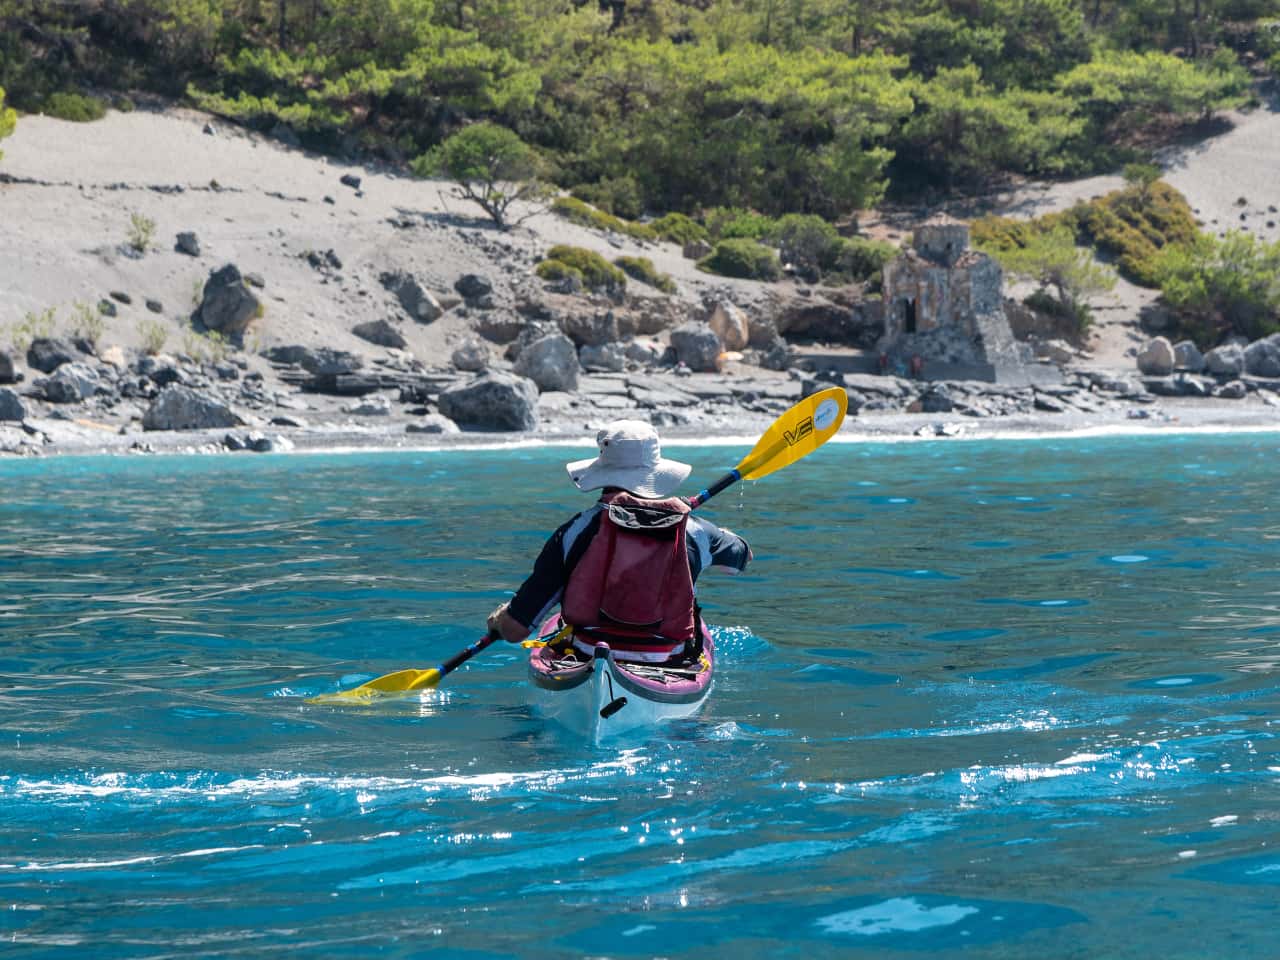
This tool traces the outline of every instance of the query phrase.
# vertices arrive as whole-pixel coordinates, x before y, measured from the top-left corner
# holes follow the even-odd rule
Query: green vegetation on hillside
[[[1175,310],[1181,322],[1181,333],[1203,346],[1212,346],[1232,333],[1254,340],[1280,331],[1280,242],[1267,243],[1241,231],[1231,231],[1221,239],[1201,234],[1193,242],[1167,248],[1157,262],[1156,271],[1164,301]]]
[[[12,134],[15,128],[17,118],[16,111],[5,106],[5,90],[0,86],[0,140]],[[0,152],[0,159],[3,159],[3,152]]]
[[[874,281],[891,248],[836,233],[886,196],[919,201],[1028,176],[1074,175],[1117,168],[1149,156],[1151,147],[1249,99],[1251,77],[1241,63],[1280,72],[1280,0],[831,0],[617,0],[114,0],[110,3],[40,3],[0,0],[0,82],[13,108],[91,118],[105,102],[87,91],[157,91],[317,149],[410,162],[417,173],[447,176],[500,227],[509,224],[517,202],[559,187],[555,211],[589,227],[648,239],[712,243],[701,268],[733,276],[776,278],[782,269],[775,247],[799,277]],[[974,238],[1007,255],[1045,245],[1062,254],[1058,228],[1114,260],[1118,271],[1135,282],[1159,285],[1184,314],[1216,310],[1232,328],[1266,329],[1227,304],[1231,295],[1213,278],[1224,262],[1249,271],[1270,253],[1201,237],[1182,197],[1137,167],[1127,189],[1031,225],[997,221],[975,226]],[[598,278],[600,266],[572,258],[544,263],[542,272]],[[0,136],[12,129],[14,115],[0,99]]]
[[[1233,232],[1220,239],[1200,231],[1185,198],[1168,184],[1154,179],[1151,168],[1137,164],[1125,169],[1130,186],[1064,211],[1029,220],[989,217],[974,221],[970,233],[975,246],[995,256],[1010,273],[1036,280],[1054,296],[1034,295],[1033,305],[1072,319],[1082,330],[1089,317],[1082,300],[1090,294],[1110,288],[1109,272],[1093,262],[1093,253],[1114,261],[1119,273],[1138,285],[1160,290],[1163,302],[1172,309],[1177,320],[1176,336],[1192,339],[1204,350],[1233,334],[1255,339],[1280,330],[1280,243],[1268,244],[1244,233]]]
[[[512,225],[512,207],[517,203],[533,204],[530,208],[516,217],[515,223],[541,210],[539,202],[548,196],[548,189],[541,178],[543,163],[541,157],[509,129],[489,122],[480,122],[463,128],[413,162],[413,170],[423,176],[439,175],[454,181],[459,196],[477,204],[500,229]]]
[[[1091,246],[1113,258],[1121,275],[1140,286],[1157,287],[1156,258],[1166,246],[1190,243],[1199,233],[1193,214],[1184,197],[1168,184],[1158,181],[1153,183],[1138,183],[1061,212],[1026,221],[997,217],[982,218],[973,223],[971,235],[975,245],[997,256],[1032,245],[1043,234],[1061,227],[1069,230],[1079,244]]]
[[[556,245],[549,250],[544,260],[539,263],[536,269],[538,276],[546,280],[555,280],[571,277],[575,278],[588,290],[619,293],[625,289],[627,276],[619,267],[611,264],[598,253],[589,249],[567,245]]]
[[[1248,81],[1236,55],[1252,42],[1261,61],[1278,54],[1257,22],[1280,16],[1279,0],[1036,0],[863,0],[852,4],[805,0],[781,4],[741,0],[649,0],[607,4],[544,0],[120,0],[108,4],[0,0],[0,83],[20,110],[95,102],[66,100],[84,89],[148,89],[188,98],[206,109],[270,131],[285,126],[309,146],[342,152],[365,150],[403,161],[422,156],[478,120],[506,129],[552,165],[554,183],[605,213],[633,222],[642,215],[737,207],[769,215],[814,214],[832,222],[879,201],[888,190],[983,188],[994,178],[1111,169],[1142,145],[1244,100]]]

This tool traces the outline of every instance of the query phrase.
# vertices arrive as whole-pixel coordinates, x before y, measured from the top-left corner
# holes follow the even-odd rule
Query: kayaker
[[[582,491],[603,490],[599,501],[561,525],[543,546],[532,571],[511,600],[494,610],[487,623],[508,642],[521,643],[560,605],[566,623],[574,625],[573,647],[589,657],[598,641],[607,641],[619,660],[659,662],[696,656],[699,636],[698,612],[693,585],[702,571],[713,566],[739,573],[753,557],[746,540],[691,513],[688,501],[672,495],[692,469],[689,465],[662,457],[659,436],[650,424],[630,419],[612,422],[597,433],[598,456],[565,465],[571,481]]]

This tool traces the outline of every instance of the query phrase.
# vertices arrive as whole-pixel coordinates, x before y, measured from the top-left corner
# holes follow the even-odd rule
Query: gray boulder
[[[492,342],[500,344],[509,343],[517,338],[528,322],[524,317],[516,313],[499,310],[487,313],[476,321],[474,328],[479,335]]]
[[[0,350],[0,384],[11,384],[18,381],[18,374],[15,363],[11,354],[5,350]]]
[[[619,372],[625,369],[626,355],[620,344],[610,343],[598,346],[586,345],[579,350],[579,362],[583,368],[592,371]]]
[[[247,449],[258,453],[281,452],[287,452],[294,449],[294,443],[288,438],[280,434],[268,435],[258,431],[252,431],[245,438],[245,445]]]
[[[137,360],[136,368],[137,372],[148,378],[154,385],[162,387],[174,383],[186,383],[188,378],[177,359],[167,354],[145,355]]]
[[[21,421],[26,418],[27,412],[22,399],[16,391],[4,386],[0,391],[0,421]]]
[[[1175,363],[1177,368],[1193,373],[1199,373],[1203,371],[1205,366],[1205,358],[1194,342],[1189,340],[1183,340],[1174,345]]]
[[[163,389],[155,398],[144,415],[142,423],[144,430],[188,430],[231,427],[241,425],[241,419],[224,403],[188,387],[172,383]]]
[[[643,365],[650,365],[659,363],[665,351],[664,347],[658,342],[647,340],[634,340],[625,344],[624,355],[627,360]]]
[[[486,277],[476,274],[465,274],[456,281],[454,286],[456,291],[467,301],[479,300],[493,293],[493,283]]]
[[[275,363],[299,365],[309,372],[316,375],[336,375],[353,373],[361,368],[363,363],[362,358],[355,354],[330,348],[314,348],[303,345],[288,345],[271,348],[266,354],[267,359]]]
[[[1140,350],[1136,358],[1139,371],[1148,376],[1168,376],[1173,372],[1176,360],[1175,353],[1172,345],[1167,338],[1160,336],[1152,339]]]
[[[204,285],[203,298],[192,319],[205,328],[232,338],[240,338],[250,324],[263,308],[261,302],[245,283],[238,268],[233,264],[228,264],[212,273]]]
[[[441,393],[438,399],[438,406],[441,413],[463,428],[506,431],[526,431],[535,429],[538,424],[536,410],[538,393],[536,385],[529,379],[497,371],[490,371],[468,382],[452,387]]]
[[[730,301],[724,300],[712,304],[707,320],[709,326],[720,338],[726,350],[739,351],[747,347],[750,337],[750,323],[744,311]]]
[[[523,350],[530,344],[544,337],[559,333],[558,328],[552,323],[537,321],[527,321],[513,342],[508,345],[504,353],[508,360],[515,361]]]
[[[1243,348],[1240,344],[1231,342],[1210,350],[1205,356],[1206,369],[1211,373],[1218,376],[1238,376],[1244,372],[1245,357]]]
[[[50,376],[36,380],[32,385],[42,392],[46,400],[53,403],[76,403],[92,397],[100,385],[100,379],[95,370],[85,364],[73,362],[60,365]]]
[[[343,412],[358,416],[389,416],[392,411],[392,405],[389,397],[382,395],[374,395],[366,397],[355,403],[349,404],[343,407]]]
[[[560,318],[560,329],[578,346],[598,346],[618,340],[620,334],[616,316],[611,310],[600,313],[589,314],[581,313],[573,313]]]
[[[460,432],[458,425],[448,418],[440,414],[433,413],[425,416],[418,420],[408,423],[406,427],[406,433],[434,434],[438,435],[447,434],[456,434]]]
[[[1247,386],[1243,381],[1237,380],[1233,380],[1215,389],[1212,394],[1215,397],[1226,399],[1242,399],[1247,396],[1248,391]]]
[[[577,389],[580,370],[577,352],[572,341],[566,335],[556,333],[535,340],[522,349],[514,366],[515,373],[529,378],[537,385],[540,391],[573,391]]]
[[[794,358],[792,349],[785,339],[779,335],[775,335],[774,340],[767,346],[760,350],[759,364],[766,369],[780,371],[788,369],[791,365]]]
[[[371,343],[381,346],[398,349],[404,349],[408,344],[406,338],[387,319],[379,319],[355,325],[352,330],[353,334]]]
[[[950,392],[945,383],[936,383],[920,397],[921,412],[931,413],[951,412],[954,408],[954,402]]]
[[[451,362],[455,369],[465,372],[479,372],[488,368],[490,361],[490,352],[483,342],[475,338],[467,338],[452,351]]]
[[[695,372],[714,372],[719,370],[723,345],[719,337],[706,322],[690,321],[671,331],[670,339],[679,361]]]
[[[193,257],[200,257],[201,249],[197,234],[193,232],[187,231],[176,234],[175,250]]]
[[[413,276],[405,271],[383,272],[379,278],[382,285],[398,299],[401,305],[416,322],[429,323],[439,318],[445,311],[440,301]]]
[[[686,259],[699,260],[707,256],[713,251],[713,247],[709,242],[702,240],[694,240],[685,244],[682,248],[682,256]]]
[[[60,338],[38,337],[33,340],[28,348],[26,358],[28,367],[43,373],[52,373],[58,366],[76,360],[79,354],[71,343]]]
[[[1269,378],[1280,378],[1280,335],[1274,334],[1268,337],[1254,342],[1244,349],[1245,372],[1255,376]]]

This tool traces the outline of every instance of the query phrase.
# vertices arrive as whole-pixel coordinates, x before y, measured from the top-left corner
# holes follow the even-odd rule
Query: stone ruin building
[[[914,245],[883,267],[884,332],[876,346],[887,373],[911,372],[929,379],[965,379],[1007,383],[1027,383],[1028,375],[1025,352],[1014,338],[1003,308],[1002,269],[992,257],[969,247],[969,225],[945,216],[934,217],[918,228],[914,236]]]

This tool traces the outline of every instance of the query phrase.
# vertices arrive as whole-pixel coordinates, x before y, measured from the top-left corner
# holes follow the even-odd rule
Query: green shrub
[[[648,226],[663,240],[683,246],[689,243],[709,240],[708,230],[685,214],[673,212],[651,222]]]
[[[719,241],[711,253],[698,262],[699,269],[723,276],[772,281],[779,279],[782,272],[780,262],[775,252],[752,239],[740,238],[727,238]]]
[[[146,317],[139,321],[137,327],[144,351],[150,355],[158,354],[163,350],[168,337],[168,326],[162,321],[153,317]]]
[[[137,212],[132,212],[130,218],[130,225],[128,230],[127,239],[129,246],[139,254],[145,254],[153,245],[156,226],[155,221]]]
[[[1120,274],[1140,286],[1157,287],[1155,259],[1166,246],[1190,243],[1198,234],[1195,218],[1186,200],[1178,191],[1161,181],[1147,182],[1148,169],[1129,170],[1136,182],[1132,185],[1086,203],[1079,203],[1070,209],[1031,220],[1016,220],[1000,217],[987,217],[974,221],[971,227],[971,239],[976,247],[997,256],[1032,246],[1046,233],[1065,228],[1074,234],[1079,242],[1089,244],[1114,257]]]
[[[191,329],[184,329],[182,337],[181,353],[191,360],[198,363],[221,363],[225,361],[233,349],[232,345],[220,332],[211,330],[201,333]]]
[[[573,197],[559,197],[552,203],[552,211],[570,221],[589,228],[607,232],[617,232],[637,239],[657,240],[657,233],[647,225],[629,222],[597,209],[582,201]]]
[[[1132,282],[1149,287],[1159,286],[1156,262],[1161,250],[1167,246],[1191,243],[1199,234],[1194,216],[1186,200],[1177,190],[1162,182],[1156,182],[1147,187],[1127,187],[1088,204],[1081,223],[1083,233],[1099,250],[1115,255],[1119,272]]]
[[[50,95],[42,102],[41,111],[45,115],[68,121],[79,122],[89,122],[101,119],[106,114],[106,104],[97,98],[72,92],[61,91]]]
[[[105,330],[106,317],[98,310],[81,301],[75,301],[72,306],[72,331],[73,335],[84,339],[96,346]]]
[[[667,293],[675,293],[676,285],[670,276],[658,271],[650,259],[642,257],[621,256],[614,259],[613,263],[629,276],[641,282]]]
[[[23,320],[13,325],[11,332],[11,340],[14,347],[17,351],[24,353],[34,339],[52,337],[56,324],[56,307],[51,307],[38,313],[29,311],[25,314]]]
[[[808,280],[815,281],[820,277],[824,269],[834,265],[836,255],[840,247],[840,238],[834,226],[817,216],[802,214],[788,214],[776,220],[768,238],[777,247],[782,261],[790,265],[799,275]]]
[[[1252,340],[1280,331],[1280,242],[1269,244],[1243,232],[1232,231],[1221,240],[1201,233],[1192,243],[1167,246],[1156,258],[1155,271],[1164,301],[1179,314],[1183,333],[1207,350],[1228,334],[1239,333]]]
[[[585,286],[583,274],[579,269],[570,266],[558,260],[542,260],[535,268],[536,275],[545,281],[555,282],[570,278],[575,279],[579,287]]]
[[[12,134],[16,125],[17,116],[16,111],[5,106],[5,90],[0,86],[0,140]],[[4,153],[0,153],[1,159]]]
[[[1041,217],[1035,220],[1019,220],[1007,217],[987,216],[973,221],[970,226],[970,236],[972,244],[976,247],[992,254],[1016,249],[1027,246],[1043,228]]]
[[[607,178],[593,184],[583,184],[570,189],[571,196],[592,205],[602,211],[623,219],[632,220],[639,218],[644,213],[644,205],[642,193],[636,181],[630,177]]]
[[[555,245],[548,253],[545,261],[557,261],[566,267],[577,270],[581,274],[584,287],[591,290],[604,290],[610,292],[621,292],[626,287],[626,274],[594,251],[569,245]]]
[[[830,271],[831,278],[854,282],[867,282],[877,285],[884,265],[899,254],[899,249],[891,243],[873,240],[863,237],[841,238]]]
[[[1049,311],[1055,316],[1070,319],[1075,326],[1074,333],[1081,336],[1090,324],[1091,316],[1087,301],[1089,297],[1108,291],[1115,286],[1115,274],[1112,268],[1096,263],[1092,250],[1078,245],[1076,233],[1065,225],[1060,224],[1052,229],[1039,231],[1028,245],[995,253],[1006,273],[1036,282],[1047,298],[1041,298],[1042,309],[1047,300],[1055,300],[1057,306]]]
[[[1123,168],[1123,176],[1127,185],[1143,189],[1148,189],[1158,181],[1162,174],[1161,168],[1156,164],[1144,162],[1127,163]]]
[[[777,222],[769,216],[745,209],[721,207],[711,210],[703,218],[711,240],[740,238],[761,240],[769,236],[775,228]]]
[[[463,127],[434,148],[416,158],[410,165],[416,174],[423,177],[444,176],[455,182],[455,195],[478,205],[500,229],[505,230],[545,209],[544,203],[552,191],[543,180],[547,163],[538,151],[522,141],[516,133],[499,124],[483,121]],[[513,220],[511,216],[517,203],[525,205],[527,209]]]

